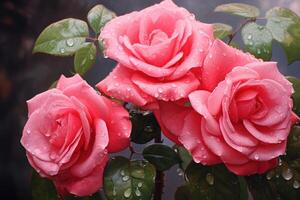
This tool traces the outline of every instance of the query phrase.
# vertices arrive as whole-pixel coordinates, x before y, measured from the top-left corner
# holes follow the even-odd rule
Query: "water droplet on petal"
[[[297,189],[300,188],[300,184],[299,181],[295,180],[294,180],[293,184],[293,188]]]
[[[254,159],[257,160],[259,160],[259,156],[256,154],[255,156],[254,154]]]
[[[60,53],[64,54],[65,53],[65,49],[63,48],[61,48],[60,51]]]
[[[209,185],[213,185],[214,183],[214,177],[211,173],[207,173],[206,178],[206,180]]]
[[[29,130],[26,131],[28,135],[32,132]]]
[[[289,180],[293,177],[293,173],[292,173],[291,169],[287,168],[285,169],[283,169],[281,176],[282,174],[282,176],[285,180]]]
[[[67,39],[66,42],[67,46],[71,47],[75,44],[74,43],[73,39],[69,38],[71,39]]]
[[[129,198],[131,195],[131,188],[129,188],[124,191],[124,196],[125,198]]]
[[[163,93],[163,89],[162,88],[158,88],[158,92],[161,93]]]

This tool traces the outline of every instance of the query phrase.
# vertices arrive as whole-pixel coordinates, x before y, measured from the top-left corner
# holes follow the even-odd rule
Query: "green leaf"
[[[287,8],[275,7],[268,11],[266,15],[267,19],[267,25],[266,25],[272,33],[275,40],[277,40],[283,47],[287,56],[288,62],[291,63],[295,61],[300,59],[300,18],[297,14]]]
[[[35,43],[34,50],[33,48],[33,53],[37,53],[37,52],[60,56],[69,56],[74,54],[78,49],[82,47],[82,45],[85,41],[87,36],[89,35],[87,23],[81,20],[69,18],[54,23],[45,28],[39,36]]]
[[[154,188],[154,184],[156,173],[154,166],[148,162],[139,160],[131,161],[123,157],[117,157],[112,159],[107,166],[104,173],[104,189],[107,196],[109,200],[122,200],[126,199],[131,200],[151,200]]]
[[[42,178],[35,172],[34,171],[32,177],[31,182],[32,196],[32,200],[59,200],[56,190],[52,182],[53,181],[47,180],[49,179]]]
[[[180,159],[180,167],[184,170],[186,169],[191,162],[192,161],[192,157],[190,153],[182,146],[177,145],[173,145],[175,146],[173,147],[175,151],[178,155]]]
[[[297,159],[300,158],[300,127],[298,126],[294,126],[291,130],[291,131],[288,138],[287,151],[287,157],[291,160]]]
[[[266,177],[262,175],[252,175],[254,176],[250,176],[246,177],[248,185],[248,187],[252,195],[254,200],[264,200],[279,199],[276,191],[274,187],[273,189],[272,187],[268,182]]]
[[[94,32],[98,34],[103,26],[109,21],[115,17],[116,17],[116,14],[102,5],[99,4],[99,5],[94,6],[88,13],[87,17],[89,24],[94,31]]]
[[[186,170],[186,176],[188,183],[183,187],[179,188],[176,194],[176,200],[196,200],[200,199],[219,200],[235,200],[248,199],[248,196],[245,196],[245,191],[247,191],[246,184],[240,182],[240,179],[235,175],[227,170],[224,165],[220,165],[210,166],[207,167],[200,164],[191,163]]]
[[[300,115],[300,79],[295,78],[297,77],[292,77],[290,76],[286,78],[293,84],[294,91],[295,91],[292,96],[293,102],[293,110],[299,117]]]
[[[144,144],[150,141],[160,134],[161,134],[160,126],[159,125],[153,113],[143,112],[145,113],[137,112],[130,112],[131,120],[132,124],[131,141],[132,141],[138,144]]]
[[[75,53],[74,62],[75,72],[81,74],[79,75],[84,75],[92,66],[96,61],[96,48],[94,44],[92,43],[87,43]]]
[[[255,56],[255,57],[260,58],[266,61],[270,60],[272,56],[272,43],[273,37],[271,32],[264,26],[259,25],[253,22],[244,26],[241,32],[243,41],[246,47],[246,50]]]
[[[216,38],[223,39],[230,35],[232,32],[232,26],[226,24],[220,23],[214,23],[213,26],[214,31],[214,35]]]
[[[227,13],[238,16],[249,18],[254,18],[259,16],[260,14],[260,12],[258,8],[254,6],[246,4],[240,3],[229,3],[227,4],[223,4],[216,7],[214,11],[217,12],[222,12]]]
[[[169,169],[171,167],[176,164],[180,162],[179,158],[175,151],[171,148],[165,145],[159,144],[154,144],[147,147],[143,150],[143,157],[155,166],[157,170],[162,171]]]

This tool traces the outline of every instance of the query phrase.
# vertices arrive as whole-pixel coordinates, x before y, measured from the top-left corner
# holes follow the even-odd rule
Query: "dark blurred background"
[[[31,169],[26,159],[25,152],[19,141],[22,133],[22,129],[27,119],[27,114],[26,101],[35,95],[47,89],[62,73],[68,76],[72,74],[73,61],[72,58],[62,58],[39,54],[33,55],[31,52],[35,40],[43,29],[49,24],[64,18],[72,17],[85,20],[87,12],[95,5],[99,3],[104,5],[114,11],[119,15],[144,8],[160,1],[156,0],[55,0],[48,1],[35,0],[1,0],[0,5],[0,112],[0,199],[23,200],[31,199],[30,190],[30,183]],[[210,23],[215,22],[223,22],[236,26],[239,22],[238,18],[219,13],[214,13],[213,10],[219,4],[233,2],[226,0],[174,0],[177,4],[186,8],[195,14],[199,20]],[[300,13],[300,0],[244,0],[235,2],[248,3],[258,6],[262,11],[262,15],[269,9],[274,6],[283,6],[291,9],[299,15]],[[85,77],[88,82],[93,85],[106,76],[111,70],[115,63],[109,59],[104,59],[99,55],[96,65],[93,68]],[[279,44],[274,43],[273,59],[279,63],[280,71],[286,75],[292,75],[300,77],[300,62],[295,62],[288,66],[284,53]],[[182,173],[178,171],[177,167],[173,167],[171,171],[167,172],[164,199],[171,200],[176,189],[182,182]],[[240,41],[239,34],[235,41]]]

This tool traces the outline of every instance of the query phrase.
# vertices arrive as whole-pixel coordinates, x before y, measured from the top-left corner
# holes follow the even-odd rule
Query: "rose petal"
[[[146,77],[140,74],[134,74],[132,78],[132,81],[144,92],[151,96],[156,98],[157,99],[167,101],[174,101],[182,98],[186,98],[190,92],[196,89],[199,85],[199,81],[195,78],[193,74],[188,74],[180,79],[173,81],[161,82],[151,78]]]
[[[55,184],[56,188],[58,188],[59,191],[66,190],[70,193],[77,196],[86,196],[91,195],[98,191],[103,185],[103,175],[105,166],[108,160],[108,156],[106,155],[98,159],[100,164],[96,166],[90,174],[80,179],[72,179],[64,181],[65,180],[55,180]]]
[[[244,155],[243,155],[237,151],[227,145],[225,141],[220,137],[217,137],[208,132],[206,128],[206,123],[205,119],[202,119],[201,124],[201,130],[202,136],[204,143],[208,148],[208,149],[221,158],[224,163],[235,164],[243,164],[249,161],[248,160]]]
[[[252,56],[253,55],[243,53],[235,48],[229,46],[220,40],[215,40],[206,57],[204,63],[202,76],[203,88],[210,91],[214,89],[220,81],[224,80],[226,75],[236,66],[243,66],[248,63],[257,62],[259,61]]]
[[[81,154],[79,161],[70,168],[70,172],[73,176],[82,178],[86,176],[91,173],[94,169],[95,167],[99,165],[102,159],[100,158],[106,157],[107,154],[105,149],[108,144],[108,131],[106,125],[104,121],[100,119],[99,119],[95,121],[95,136],[94,143],[92,147],[90,152],[86,151],[82,151]]]
[[[201,133],[201,126],[198,125],[201,124],[201,117],[194,112],[190,112],[184,119],[184,125],[182,131],[182,132],[179,136],[179,141],[183,144],[186,149],[190,151],[192,155],[195,162],[199,163],[206,165],[210,165],[217,164],[221,162],[219,158],[208,149],[203,142],[202,136]]]
[[[130,102],[138,106],[144,106],[148,103],[150,103],[154,101],[154,99],[150,96],[141,91],[131,80],[131,77],[134,72],[121,65],[117,65],[113,71],[103,80],[96,85],[97,88],[102,92],[115,98]]]
[[[181,134],[184,123],[184,120],[187,115],[192,111],[191,108],[186,107],[179,105],[175,103],[160,101],[159,102],[159,110],[155,110],[154,113],[158,122],[160,125],[165,136],[169,138],[172,141],[179,144],[178,137]]]
[[[105,123],[107,123],[109,138],[109,142],[107,148],[107,149],[109,153],[118,152],[123,150],[129,146],[130,141],[130,137],[132,125],[130,120],[129,118],[129,114],[123,107],[116,103],[111,101],[108,99],[106,99],[107,104],[111,111],[110,119]]]
[[[207,100],[210,94],[209,92],[203,90],[200,90],[190,93],[189,98],[190,101],[192,106],[195,110],[197,112],[205,118],[206,123],[206,127],[212,135],[219,136],[220,134],[220,130],[219,125],[217,121],[209,112],[207,106]]]
[[[232,172],[239,176],[246,176],[254,174],[262,174],[266,172],[268,170],[273,168],[277,166],[277,160],[279,159],[272,159],[272,160],[264,162],[260,162],[250,161],[247,163],[242,165],[238,165],[226,164],[225,162],[226,167]]]

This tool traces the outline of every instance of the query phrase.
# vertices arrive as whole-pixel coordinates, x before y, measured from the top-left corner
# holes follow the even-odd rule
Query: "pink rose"
[[[187,97],[190,92],[196,89],[199,85],[199,81],[197,77],[197,71],[202,65],[208,49],[212,42],[213,38],[212,26],[196,21],[193,15],[183,8],[178,7],[170,0],[166,0],[158,4],[150,7],[138,12],[133,12],[129,14],[115,18],[107,24],[101,32],[100,37],[104,42],[106,49],[106,55],[119,63],[109,76],[99,83],[97,87],[99,90],[113,97],[142,106],[155,102],[156,99],[166,101],[173,101]]]
[[[122,150],[128,146],[131,129],[131,125],[128,112],[121,106],[100,95],[82,79],[78,74],[70,78],[61,76],[55,89],[51,89],[34,97],[28,101],[28,113],[29,118],[24,128],[21,142],[26,150],[28,159],[31,165],[42,177],[46,177],[53,180],[60,194],[70,193],[80,196],[85,196],[95,193],[102,185],[103,170],[108,160],[108,152],[114,152]]]
[[[228,169],[238,175],[248,175],[258,173],[263,173],[267,170],[277,165],[277,158],[285,153],[287,139],[291,126],[299,119],[292,111],[292,102],[291,97],[293,90],[291,85],[278,70],[276,63],[259,61],[249,54],[244,53],[223,43],[222,41],[216,40],[213,44],[204,62],[202,73],[202,86],[199,90],[192,92],[189,96],[191,107],[188,108],[181,105],[175,104],[160,103],[159,118],[169,136],[183,144],[192,154],[194,161],[206,165],[210,165],[220,163],[224,163]]]

